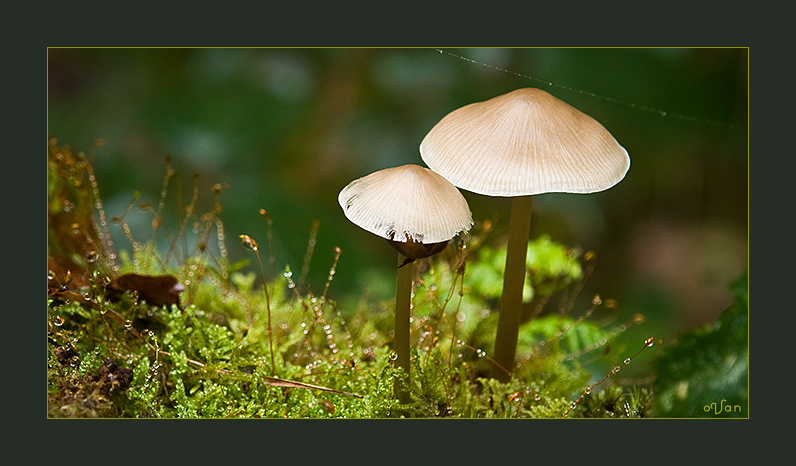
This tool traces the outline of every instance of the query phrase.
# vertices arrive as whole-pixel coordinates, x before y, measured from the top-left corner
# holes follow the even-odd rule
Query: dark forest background
[[[645,327],[627,338],[668,337],[713,321],[733,300],[726,287],[743,273],[748,261],[748,49],[598,48],[371,49],[219,48],[171,49],[54,48],[48,50],[48,132],[62,144],[87,153],[94,168],[107,215],[121,215],[140,189],[142,202],[158,205],[168,153],[179,176],[179,189],[173,185],[168,207],[176,219],[178,204],[189,199],[193,172],[199,173],[205,211],[211,209],[210,185],[228,183],[220,199],[230,261],[252,258],[237,238],[244,233],[264,242],[267,227],[257,210],[264,208],[272,215],[276,268],[301,269],[314,220],[321,221],[307,284],[318,290],[324,285],[337,246],[343,250],[329,296],[341,302],[343,311],[366,295],[372,301],[394,296],[395,252],[382,241],[348,222],[337,202],[337,193],[352,180],[383,168],[409,163],[423,164],[417,146],[434,124],[451,110],[523,87],[540,87],[600,121],[630,153],[631,167],[624,181],[606,191],[590,195],[546,194],[535,197],[531,237],[547,234],[558,242],[597,252],[599,261],[582,294],[617,299],[622,315],[647,314]],[[509,200],[465,193],[476,222],[492,221],[491,244],[500,245],[508,228]],[[127,218],[134,235],[143,240],[151,233],[151,215],[133,210]],[[129,247],[118,229],[114,232],[118,248]],[[95,139],[104,139],[104,146],[92,150]]]

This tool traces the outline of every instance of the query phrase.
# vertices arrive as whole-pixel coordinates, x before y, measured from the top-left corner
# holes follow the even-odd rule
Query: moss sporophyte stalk
[[[159,202],[154,206],[138,204],[144,196],[136,193],[125,211],[107,213],[99,197],[103,181],[95,177],[86,156],[50,139],[48,162],[47,378],[48,417],[191,418],[517,418],[646,417],[679,409],[675,380],[625,384],[614,368],[647,366],[665,346],[644,341],[626,345],[619,340],[631,328],[644,329],[644,316],[616,314],[620,304],[609,299],[579,296],[584,282],[595,270],[594,256],[544,236],[526,241],[524,306],[518,334],[515,363],[506,369],[506,382],[492,378],[500,291],[507,252],[490,223],[476,219],[469,231],[430,257],[420,257],[399,268],[403,259],[389,265],[405,275],[405,329],[396,329],[396,302],[373,301],[364,291],[347,305],[335,299],[335,281],[347,258],[345,249],[308,247],[308,255],[329,270],[325,281],[316,287],[307,278],[308,259],[297,269],[275,262],[271,240],[280,218],[264,210],[251,212],[265,220],[262,231],[236,232],[240,240],[227,245],[223,222],[223,193],[234,188],[201,190],[197,174],[191,175],[193,194],[185,199],[171,192],[182,175],[167,159]],[[692,416],[706,415],[703,407],[713,402],[745,406],[743,399],[729,391],[723,396],[710,393],[696,402]],[[722,333],[742,327],[735,310],[725,326],[700,338],[727,339]],[[127,215],[136,211],[150,219],[144,232],[129,225]],[[661,373],[673,374],[679,356],[673,351],[669,359],[661,359]],[[176,198],[188,200],[173,218],[164,206]],[[227,252],[238,247],[246,259],[231,263]],[[696,375],[687,381],[693,394],[700,380]],[[321,229],[309,225],[311,242]],[[409,335],[401,347],[398,334]],[[693,339],[692,348],[700,348],[701,340]],[[668,405],[652,405],[656,397]]]

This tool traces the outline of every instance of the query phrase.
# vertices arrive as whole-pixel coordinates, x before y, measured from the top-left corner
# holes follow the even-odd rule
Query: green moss
[[[583,358],[594,359],[616,334],[616,328],[600,326],[585,310],[565,309],[565,313],[543,314],[522,324],[513,378],[507,384],[488,378],[506,249],[479,244],[469,248],[464,265],[454,247],[430,261],[419,261],[413,306],[410,403],[402,406],[394,397],[394,379],[406,375],[393,365],[392,339],[394,303],[345,299],[359,304],[347,309],[320,292],[292,284],[289,265],[267,280],[268,301],[254,253],[250,260],[231,265],[220,251],[244,244],[226,244],[218,231],[202,230],[217,225],[216,205],[203,214],[192,200],[185,219],[158,218],[149,232],[131,232],[128,238],[147,237],[146,243],[132,240],[133,254],[115,254],[96,219],[94,189],[88,189],[87,162],[82,155],[52,144],[48,178],[48,259],[71,258],[71,283],[65,284],[65,269],[48,277],[47,393],[49,417],[216,418],[561,418],[588,387],[606,374],[592,374],[584,368]],[[530,294],[536,296],[566,293],[584,277],[579,252],[543,236],[530,242],[528,260]],[[608,386],[602,395],[596,390],[581,399],[569,417],[649,416],[649,393]],[[129,291],[113,299],[107,288],[112,278],[125,273],[171,275],[186,287],[180,294],[180,306],[153,306]],[[680,373],[681,357],[661,360],[660,373]],[[733,342],[739,330],[735,318],[719,323]],[[195,244],[189,244],[180,225],[193,225],[200,233]],[[662,403],[673,387],[660,385]],[[124,229],[123,215],[114,220]],[[717,353],[723,362],[732,354]],[[272,333],[266,315],[270,308]],[[166,237],[165,231],[182,233]]]

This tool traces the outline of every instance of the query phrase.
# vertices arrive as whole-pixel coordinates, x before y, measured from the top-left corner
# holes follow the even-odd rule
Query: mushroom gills
[[[407,239],[407,242],[400,242],[391,240],[387,240],[388,243],[400,253],[408,258],[400,264],[398,268],[413,262],[418,259],[429,257],[443,251],[447,245],[449,241],[445,241],[427,244]]]

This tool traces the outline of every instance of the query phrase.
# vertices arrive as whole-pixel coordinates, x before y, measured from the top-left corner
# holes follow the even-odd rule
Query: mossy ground
[[[197,189],[179,219],[163,218],[162,211],[170,180],[176,175],[167,163],[161,206],[137,206],[152,214],[152,231],[132,233],[125,220],[138,195],[125,213],[106,219],[91,167],[85,156],[51,140],[48,167],[48,247],[47,366],[49,417],[180,418],[503,418],[648,417],[653,414],[652,384],[623,386],[612,383],[611,374],[591,374],[585,362],[603,358],[617,364],[639,354],[634,347],[607,352],[613,338],[628,326],[644,322],[638,315],[630,323],[602,325],[592,316],[617,304],[594,297],[588,309],[576,309],[575,298],[592,269],[591,254],[560,245],[545,237],[534,239],[529,249],[528,302],[512,379],[504,384],[489,378],[504,249],[493,249],[484,241],[490,225],[479,223],[473,233],[431,260],[417,261],[413,305],[410,404],[399,404],[393,393],[395,378],[407,376],[393,366],[392,335],[394,319],[392,302],[363,302],[355,309],[344,309],[327,296],[341,251],[329,255],[329,277],[322,290],[312,290],[295,278],[288,265],[278,271],[268,255],[268,238],[246,237],[226,245],[218,196],[224,185],[213,185],[214,203],[207,213],[197,212]],[[114,290],[115,279],[123,274],[175,277],[184,287],[174,304],[164,295],[166,305],[155,305],[149,288]],[[225,252],[230,247],[250,248],[250,260],[231,264]],[[133,253],[116,250],[109,225],[122,232]],[[551,296],[562,305],[550,311]]]

